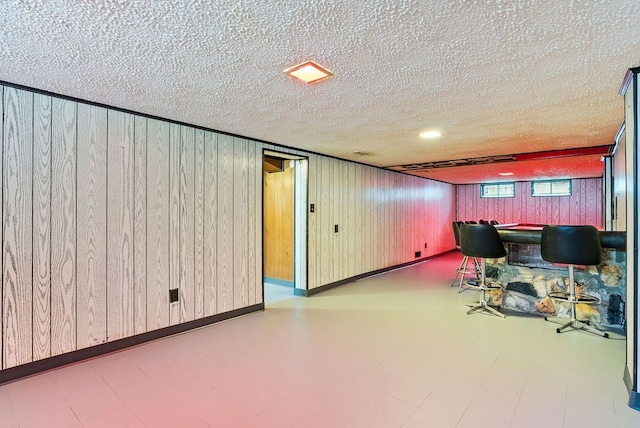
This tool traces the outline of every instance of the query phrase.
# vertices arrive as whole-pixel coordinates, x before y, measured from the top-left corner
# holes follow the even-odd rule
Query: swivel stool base
[[[601,336],[605,338],[609,338],[608,333],[602,331],[591,325],[589,321],[581,321],[576,318],[575,309],[575,305],[579,303],[588,304],[595,304],[599,303],[599,299],[593,296],[582,294],[576,294],[572,297],[571,293],[550,293],[548,296],[555,300],[559,300],[567,302],[571,305],[571,318],[569,322],[563,324],[555,330],[558,334],[568,329],[577,330],[583,330]],[[545,317],[545,321],[550,321],[559,324],[558,320],[555,320]]]
[[[568,225],[545,225],[542,231],[541,246],[541,255],[544,260],[549,262],[566,264],[568,268],[568,274],[569,288],[568,292],[557,292],[549,293],[549,297],[553,300],[560,300],[568,303],[570,308],[570,320],[556,329],[557,334],[567,330],[584,330],[608,339],[608,333],[598,330],[588,322],[578,320],[576,316],[576,307],[577,303],[588,304],[599,304],[599,298],[585,294],[575,293],[574,264],[589,266],[595,266],[601,264],[602,256],[599,232],[595,227],[587,225],[572,226]]]

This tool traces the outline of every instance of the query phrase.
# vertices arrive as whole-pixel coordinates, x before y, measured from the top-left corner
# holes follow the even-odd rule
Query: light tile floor
[[[294,290],[292,286],[287,286],[265,282],[264,285],[264,301],[266,305],[284,300],[295,298],[294,294]]]
[[[266,310],[55,370],[0,386],[0,427],[110,427],[294,427],[298,428],[455,427],[640,427],[640,412],[627,408],[628,395],[622,380],[625,342],[620,336],[608,340],[578,332],[555,334],[555,326],[536,317],[511,315],[505,319],[479,314],[466,316],[466,304],[475,298],[473,290],[460,294],[449,285],[460,254],[450,254],[413,266],[338,287],[309,298],[292,298],[268,304]]]

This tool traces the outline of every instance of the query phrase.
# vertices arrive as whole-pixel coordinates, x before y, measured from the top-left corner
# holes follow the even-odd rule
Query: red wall
[[[572,180],[572,195],[568,197],[531,197],[531,182],[515,182],[515,198],[480,198],[480,184],[464,185],[457,185],[457,219],[462,221],[483,219],[488,220],[496,220],[500,223],[572,224],[590,224],[599,228],[603,228],[602,197],[602,180],[598,178]]]

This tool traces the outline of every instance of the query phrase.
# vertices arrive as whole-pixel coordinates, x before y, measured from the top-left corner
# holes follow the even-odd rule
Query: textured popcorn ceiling
[[[627,68],[640,65],[640,0],[457,1],[453,0],[409,1],[394,0],[350,1],[150,0],[0,1],[0,6],[0,80],[10,82],[294,147],[379,166],[387,166],[493,155],[552,150],[611,144],[623,118],[623,98],[617,93]],[[307,59],[315,60],[337,74],[333,79],[311,86],[299,83],[281,71]],[[416,134],[435,127],[445,134],[438,140],[420,140]],[[446,181],[470,182],[476,180],[471,169],[463,169]],[[580,176],[601,174],[601,169],[570,174]],[[484,176],[497,171],[495,166],[484,167]],[[368,156],[353,155],[356,150],[370,152]],[[569,172],[551,171],[561,177]]]

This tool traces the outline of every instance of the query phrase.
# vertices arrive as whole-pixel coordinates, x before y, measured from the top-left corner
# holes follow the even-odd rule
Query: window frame
[[[496,183],[481,183],[480,194],[481,198],[515,198],[515,182],[500,182]],[[496,194],[492,195],[485,195],[485,187],[496,187]],[[506,186],[510,186],[511,192],[508,194],[502,193],[500,190],[500,186]]]
[[[572,196],[572,179],[557,179],[555,180],[540,180],[532,181],[531,188],[531,197],[568,197]],[[568,183],[568,193],[554,193],[553,186],[554,183]],[[535,189],[537,184],[541,184],[542,183],[549,183],[549,192],[545,193],[536,193]]]

